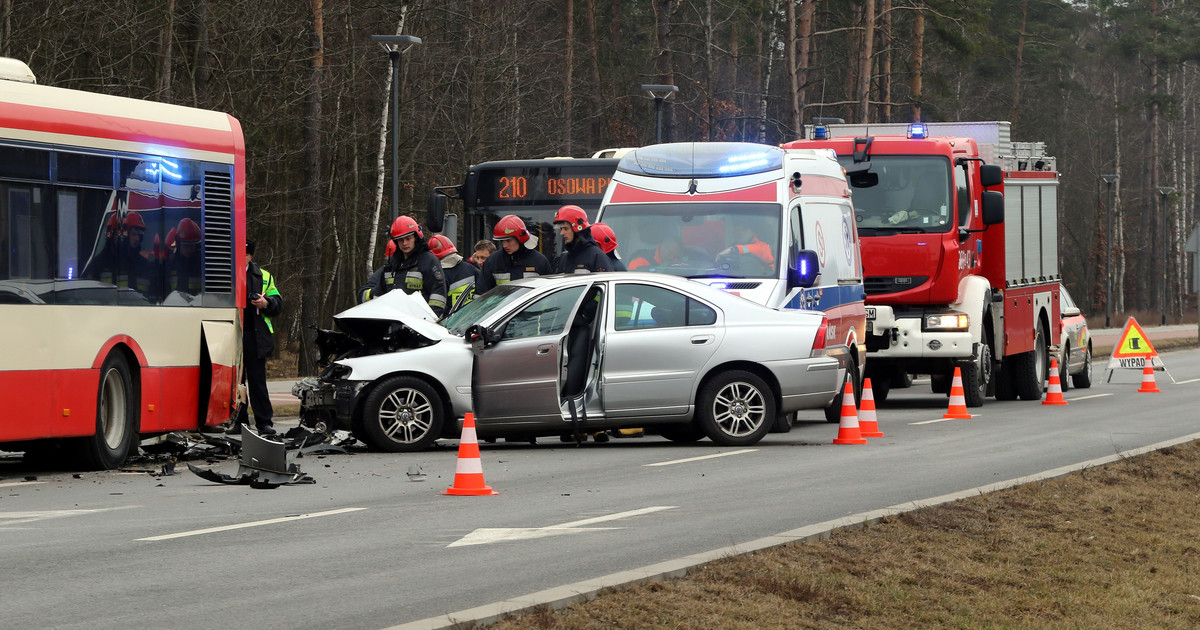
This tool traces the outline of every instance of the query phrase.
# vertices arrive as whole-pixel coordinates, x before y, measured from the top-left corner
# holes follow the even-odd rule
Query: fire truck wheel
[[[1041,399],[1046,379],[1048,360],[1048,349],[1046,343],[1046,337],[1042,327],[1038,326],[1033,350],[1022,354],[1014,361],[1016,369],[1014,373],[1016,393],[1020,399],[1029,401]]]
[[[138,435],[139,397],[127,361],[119,351],[114,351],[105,360],[101,367],[97,397],[97,408],[94,435],[77,439],[76,443],[80,452],[82,463],[90,469],[116,469],[125,461],[134,445]]]
[[[992,360],[990,347],[985,343],[981,343],[978,358],[962,366],[962,375],[965,403],[967,407],[978,407],[982,406],[987,395],[990,381],[992,377]]]

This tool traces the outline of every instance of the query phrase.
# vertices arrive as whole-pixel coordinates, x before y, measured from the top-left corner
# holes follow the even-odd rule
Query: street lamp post
[[[1113,184],[1119,179],[1119,175],[1115,174],[1100,175],[1107,187],[1108,198],[1107,213],[1107,246],[1106,269],[1107,284],[1106,287],[1106,301],[1105,328],[1111,327],[1112,266],[1113,210]]]
[[[656,115],[656,143],[662,143],[662,110],[663,102],[673,94],[678,92],[678,87],[674,85],[642,84],[641,89],[649,93],[649,95],[655,99]]]
[[[1167,219],[1167,203],[1168,195],[1175,191],[1175,187],[1159,186],[1157,190],[1162,201],[1161,205],[1162,219],[1162,233],[1163,243],[1159,244],[1162,251],[1162,269],[1160,287],[1160,299],[1161,325],[1166,326],[1166,302],[1167,280],[1167,258],[1168,254],[1167,231],[1168,224]]]
[[[398,195],[399,191],[398,174],[399,116],[399,66],[400,56],[414,45],[420,44],[422,40],[418,37],[407,35],[371,35],[371,41],[379,43],[389,54],[392,72],[392,152],[391,165],[392,187],[391,206],[393,223],[398,216]]]

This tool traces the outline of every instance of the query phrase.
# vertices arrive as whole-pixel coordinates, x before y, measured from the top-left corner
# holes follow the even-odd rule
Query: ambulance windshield
[[[948,231],[954,225],[951,198],[950,166],[947,158],[936,156],[902,156],[872,155],[870,173],[878,177],[864,178],[868,184],[856,186],[856,178],[850,177],[858,228],[861,235],[866,236],[895,233],[940,233]],[[848,168],[853,165],[852,156],[843,156],[838,159]]]
[[[772,203],[693,203],[611,204],[604,209],[603,220],[617,235],[618,251],[629,270],[659,272],[688,277],[776,278],[780,254],[780,205]]]

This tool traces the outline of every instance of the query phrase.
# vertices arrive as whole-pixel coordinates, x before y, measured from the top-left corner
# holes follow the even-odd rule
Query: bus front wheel
[[[90,469],[116,470],[126,460],[134,446],[138,433],[138,396],[128,363],[118,351],[107,356],[101,368],[97,397],[95,432],[92,436],[78,438],[82,463]]]

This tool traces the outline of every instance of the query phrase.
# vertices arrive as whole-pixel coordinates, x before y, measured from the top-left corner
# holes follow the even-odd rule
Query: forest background
[[[1103,313],[1110,250],[1115,326],[1131,311],[1157,311],[1163,298],[1170,323],[1195,310],[1188,259],[1181,249],[1196,221],[1200,102],[1200,2],[1193,0],[416,0],[386,2],[374,0],[0,0],[0,54],[28,62],[39,83],[225,111],[242,121],[247,150],[248,232],[259,244],[258,259],[276,275],[289,306],[282,329],[304,375],[313,371],[313,330],[353,303],[355,290],[381,261],[384,232],[391,221],[390,136],[392,72],[388,54],[369,36],[403,34],[422,38],[400,56],[399,210],[422,219],[432,187],[461,183],[469,165],[491,160],[556,156],[586,157],[598,149],[651,144],[656,133],[654,101],[638,86],[670,83],[680,89],[663,107],[663,141],[751,141],[777,144],[799,138],[803,124],[816,115],[861,122],[1007,120],[1015,141],[1043,141],[1060,170],[1060,266],[1065,283],[1088,314]],[[1113,238],[1107,238],[1111,191]],[[1110,190],[1100,176],[1118,174]]]

